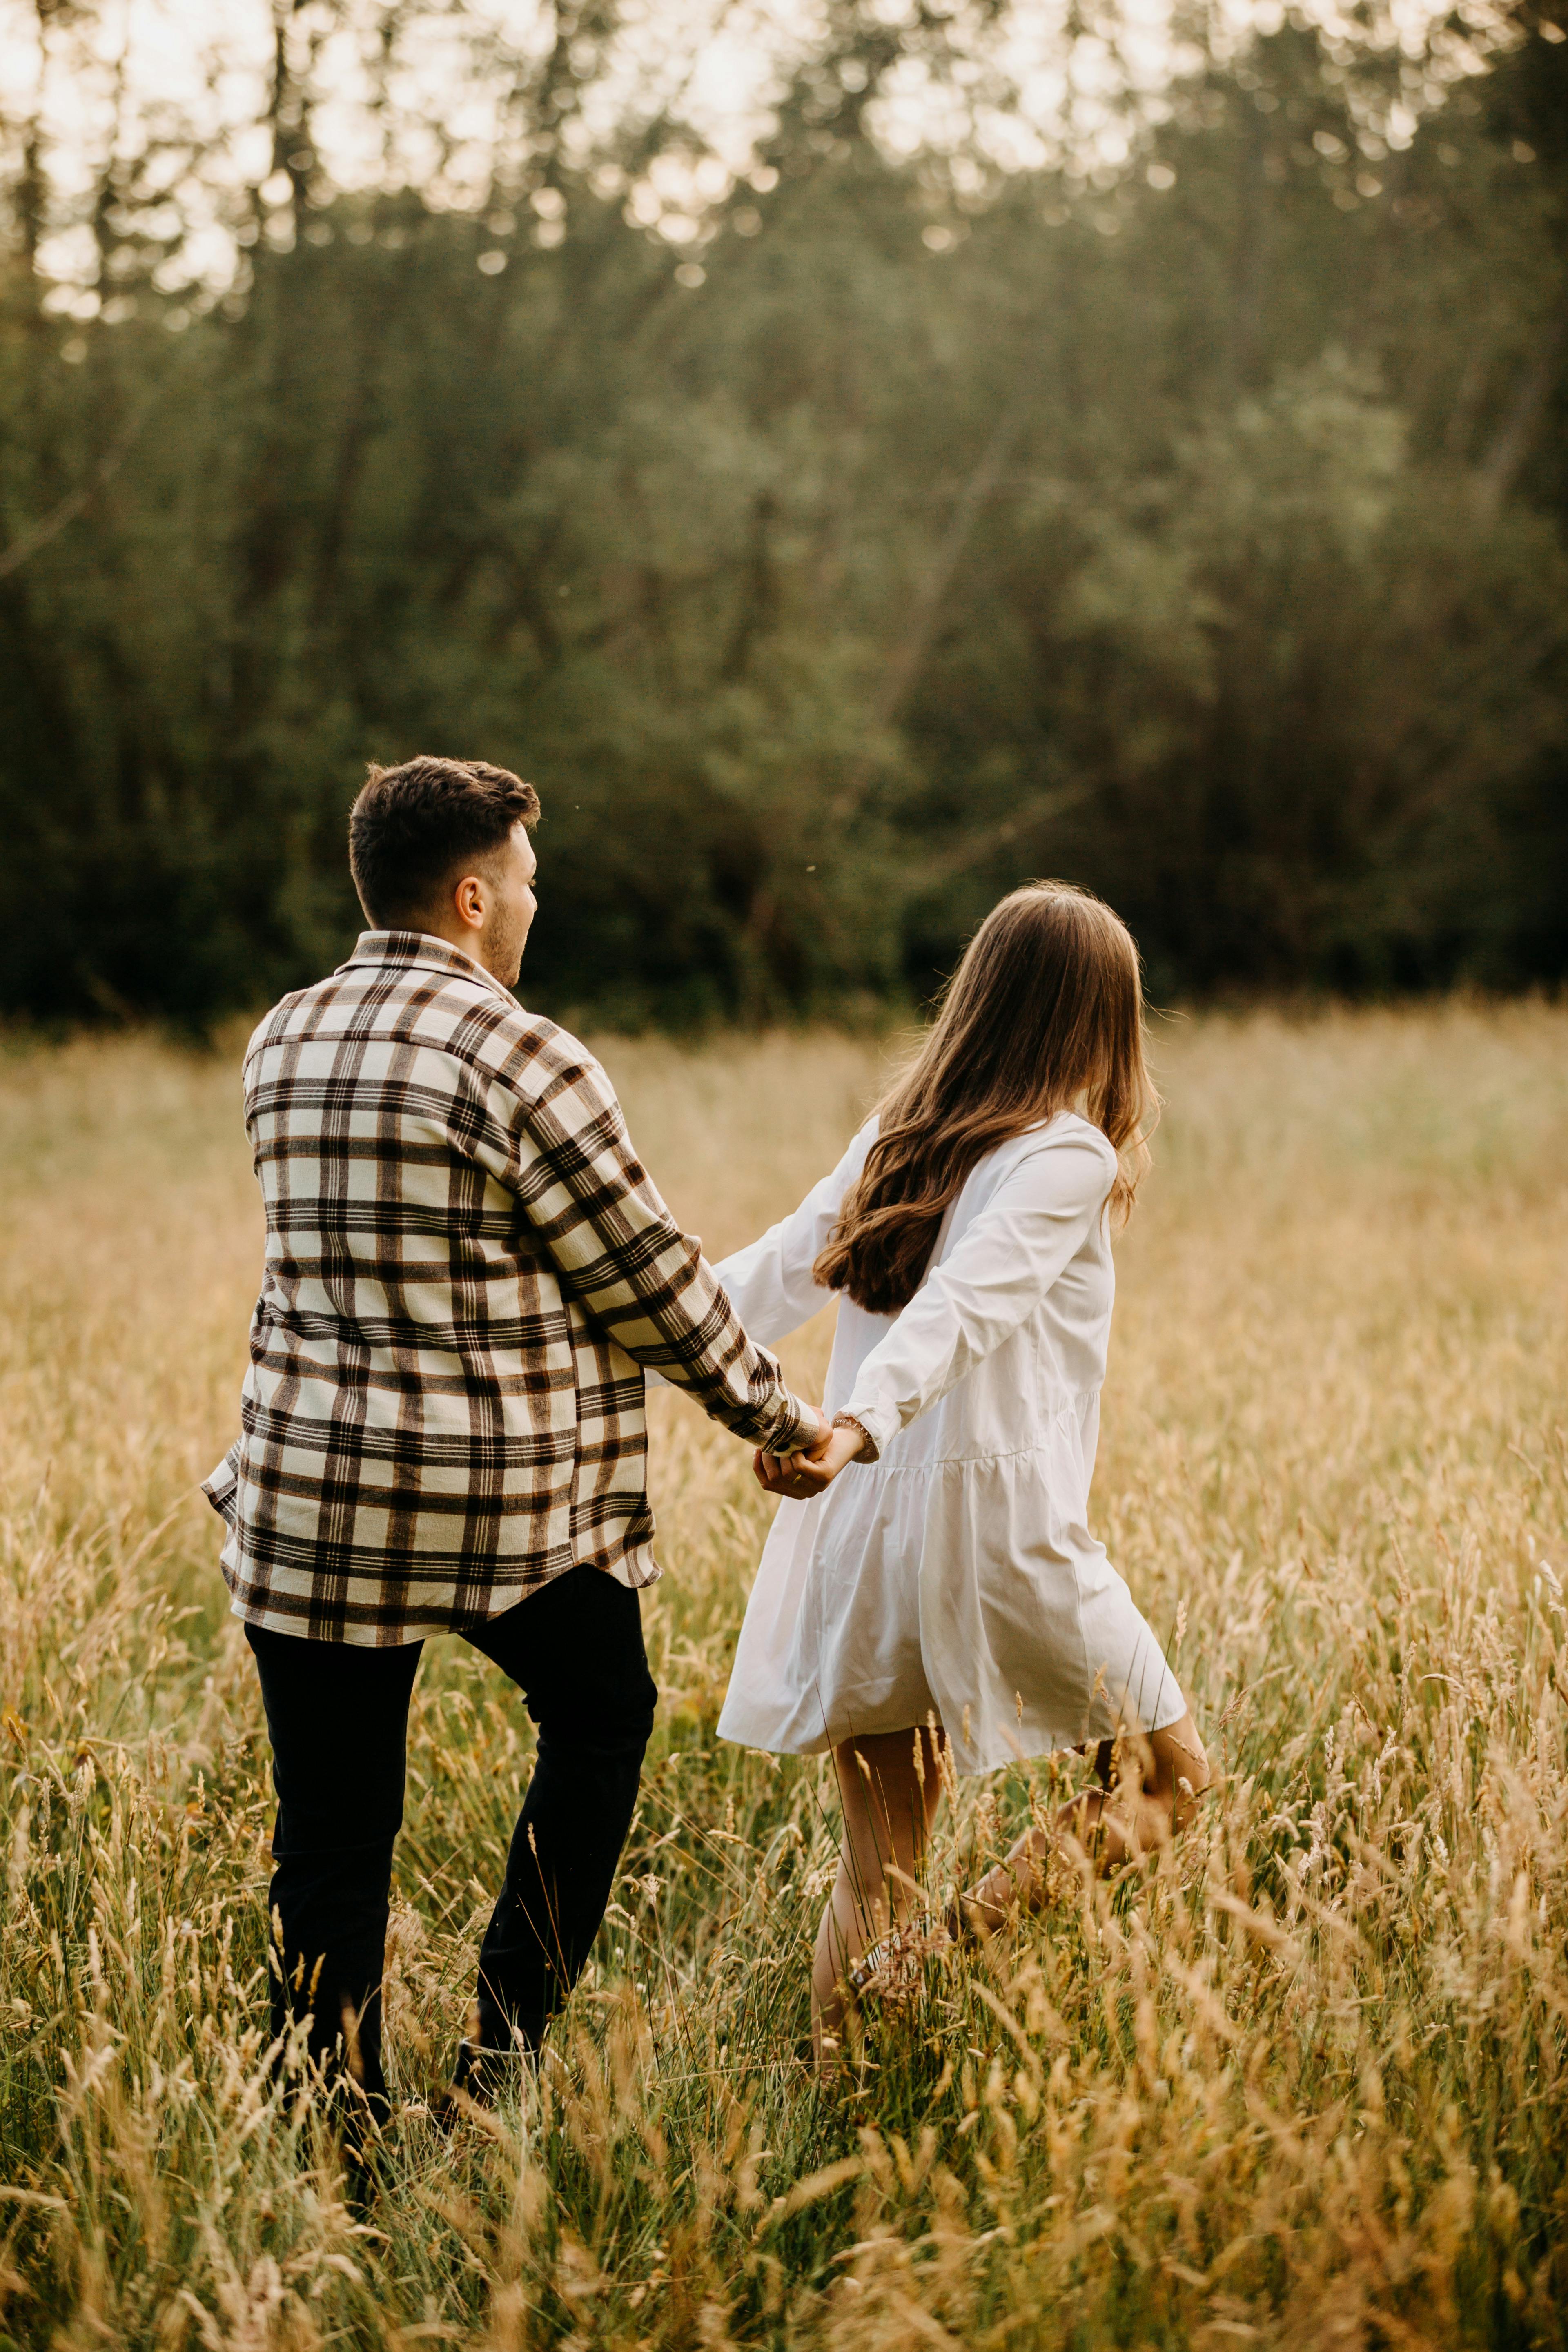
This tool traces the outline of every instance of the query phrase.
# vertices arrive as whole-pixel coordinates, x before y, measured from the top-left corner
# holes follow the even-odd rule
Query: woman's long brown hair
[[[1068,883],[1027,884],[997,904],[976,933],[953,976],[921,1051],[879,1107],[879,1129],[860,1176],[845,1198],[832,1238],[816,1263],[816,1279],[873,1313],[894,1313],[909,1303],[924,1275],[945,1212],[971,1170],[990,1149],[1067,1108],[1077,1109],[1108,1138],[1121,1162],[1110,1195],[1113,1212],[1124,1218],[1148,1159],[1143,1129],[1158,1102],[1146,1066],[1142,992],[1138,951],[1123,923],[1104,902]]]

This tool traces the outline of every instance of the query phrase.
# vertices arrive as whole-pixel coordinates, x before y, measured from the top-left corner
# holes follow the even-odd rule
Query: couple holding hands
[[[605,1071],[574,1037],[512,996],[534,908],[533,787],[488,763],[424,757],[371,774],[350,819],[350,863],[369,928],[339,971],[280,1002],[255,1032],[245,1059],[245,1112],[268,1227],[238,1441],[205,1488],[227,1525],[221,1564],[257,1664],[275,1765],[273,2030],[308,2016],[308,2049],[372,2121],[388,2114],[378,2015],[394,1843],[402,1820],[407,1711],[425,1637],[460,1633],[516,1683],[537,1728],[537,1757],[479,1958],[476,2003],[447,2107],[490,2097],[542,2034],[587,1959],[631,1820],[657,1696],[643,1647],[638,1591],[658,1576],[646,1483],[645,1373],[658,1373],[754,1449],[759,1481],[780,1500],[745,1616],[720,1735],[780,1754],[833,1753],[843,1809],[842,1860],[816,1943],[811,1992],[817,2053],[831,2055],[849,2007],[897,1969],[945,1777],[1096,1745],[1102,1779],[952,1906],[952,1936],[985,1935],[1043,1898],[1052,1834],[1072,1834],[1108,1864],[1171,1836],[1208,1780],[1201,1740],[1161,1648],[1086,1522],[1114,1286],[1110,1235],[1142,1173],[1148,1085],[1139,961],[1130,934],[1104,904],[1066,885],[1029,885],[1001,901],[974,935],[917,1057],[796,1212],[716,1267],[679,1227],[635,1153]],[[823,1411],[792,1395],[769,1349],[837,1297],[839,1309]],[[1135,1767],[1110,1786],[1110,1743],[1125,1732]]]

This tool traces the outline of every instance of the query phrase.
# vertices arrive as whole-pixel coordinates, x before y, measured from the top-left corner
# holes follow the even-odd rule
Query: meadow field
[[[0,2347],[301,2352],[322,2347],[991,2347],[1535,2346],[1568,2339],[1568,1010],[1455,1005],[1424,1010],[1161,1020],[1156,1164],[1125,1237],[1096,1495],[1099,1531],[1174,1658],[1216,1765],[1216,1792],[1182,1844],[1113,1884],[1061,1873],[1050,1912],[984,1956],[933,1969],[918,2006],[873,2022],[853,2074],[825,2086],[799,2061],[809,1942],[835,1851],[829,1770],[720,1747],[713,1726],[766,1511],[743,1450],[669,1394],[654,1398],[654,1473],[666,1575],[646,1604],[662,1708],[623,1876],[594,1963],[523,2105],[444,2141],[418,2111],[403,2117],[380,2202],[356,2214],[312,2115],[281,2108],[265,2067],[266,1748],[249,1662],[216,1575],[217,1523],[192,1490],[234,1433],[260,1223],[239,1117],[237,1038],[203,1055],[136,1036],[0,1050]],[[416,1695],[386,2001],[395,2088],[414,2104],[444,2078],[531,1749],[527,1719],[493,1668],[447,1640],[428,1645]],[[792,1204],[847,1137],[898,1043],[811,1033],[706,1045],[600,1039],[644,1156],[684,1221],[720,1253]],[[939,1888],[964,1876],[1085,1768],[1070,1758],[961,1787],[934,1861]],[[803,1381],[826,1360],[823,1324],[788,1351]]]

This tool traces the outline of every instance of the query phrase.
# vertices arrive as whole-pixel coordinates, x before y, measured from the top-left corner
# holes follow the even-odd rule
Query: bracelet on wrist
[[[832,1428],[852,1430],[858,1433],[861,1440],[864,1452],[863,1459],[875,1460],[878,1456],[878,1449],[869,1433],[858,1417],[846,1412],[834,1415]]]

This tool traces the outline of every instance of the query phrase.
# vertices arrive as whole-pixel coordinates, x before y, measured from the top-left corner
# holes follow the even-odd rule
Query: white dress
[[[852,1462],[820,1499],[780,1503],[749,1602],[719,1733],[734,1742],[777,1752],[814,1754],[848,1737],[908,1728],[934,1715],[949,1734],[959,1769],[979,1771],[1110,1736],[1122,1723],[1154,1731],[1182,1718],[1187,1706],[1155,1637],[1086,1523],[1114,1286],[1106,1208],[1117,1165],[1110,1141],[1080,1116],[1066,1112],[991,1150],[972,1171],[945,1217],[921,1289],[898,1316],[874,1316],[842,1298],[824,1400],[828,1412],[853,1412],[878,1446],[878,1460]],[[870,1123],[795,1213],[717,1269],[749,1333],[774,1344],[829,1303],[811,1271],[876,1133]]]

